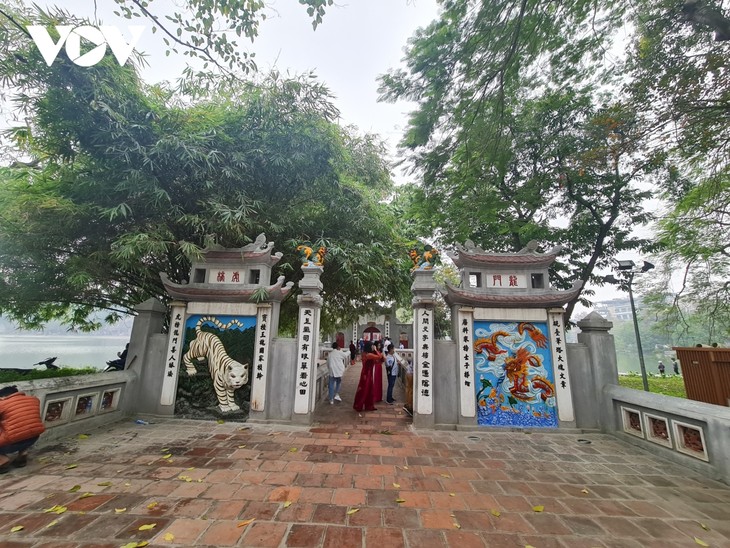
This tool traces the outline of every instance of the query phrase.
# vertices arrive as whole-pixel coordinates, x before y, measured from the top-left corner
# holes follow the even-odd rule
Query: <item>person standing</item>
[[[355,341],[351,341],[349,347],[351,359],[351,365],[354,365],[356,360],[357,352],[358,352],[357,347],[354,342]]]
[[[383,367],[382,365],[385,360],[385,356],[382,352],[382,348],[383,344],[382,341],[374,341],[373,346],[374,350],[381,358],[379,362],[375,364],[373,372],[374,374],[374,385],[373,390],[375,397],[374,401],[377,403],[383,401]]]
[[[45,429],[40,412],[40,402],[38,398],[19,392],[16,386],[11,386],[0,389],[0,475],[8,472],[11,465],[18,468],[26,466],[28,450],[39,438]],[[17,457],[11,462],[8,456],[17,452]]]
[[[661,376],[665,376],[665,366],[662,361],[659,361],[658,364],[658,369]]]
[[[328,385],[329,391],[329,401],[331,405],[336,401],[342,401],[339,393],[343,374],[346,368],[345,360],[349,357],[349,352],[345,350],[340,350],[338,342],[332,342],[332,349],[327,358],[327,364],[329,376],[329,381]]]
[[[679,375],[680,373],[678,360],[675,358],[671,358],[673,370],[675,375]]]
[[[373,390],[374,370],[376,366],[380,367],[383,359],[382,355],[373,349],[373,344],[369,341],[365,343],[361,360],[362,364],[361,374],[355,396],[353,407],[357,412],[368,411],[375,411],[375,394]]]
[[[399,373],[399,362],[397,357],[395,354],[395,350],[394,345],[391,344],[388,348],[388,352],[386,357],[385,364],[387,374],[388,386],[387,384],[386,403],[392,406],[395,402],[393,396],[393,389]]]

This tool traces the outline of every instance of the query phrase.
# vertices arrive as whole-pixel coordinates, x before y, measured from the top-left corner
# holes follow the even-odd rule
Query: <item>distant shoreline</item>
[[[18,332],[10,334],[6,333],[0,334],[0,353],[3,357],[3,367],[27,369],[40,362],[50,357],[57,357],[56,365],[75,368],[84,367],[90,367],[102,369],[106,366],[106,362],[117,358],[117,353],[123,350],[125,345],[129,340],[129,335],[106,335],[81,333],[53,334]]]

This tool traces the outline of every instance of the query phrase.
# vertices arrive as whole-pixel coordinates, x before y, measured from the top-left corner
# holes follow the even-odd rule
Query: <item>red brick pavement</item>
[[[313,427],[154,419],[146,426],[127,421],[89,433],[89,438],[40,443],[27,468],[14,470],[0,479],[0,547],[79,548],[130,546],[147,540],[150,546],[325,547],[427,548],[444,546],[473,547],[577,547],[630,548],[699,546],[730,547],[730,487],[667,463],[609,436],[598,434],[528,434],[493,430],[476,432],[412,431],[410,420],[399,405],[377,404],[378,410],[359,417],[351,405],[360,369],[359,364],[347,371],[342,388],[343,403],[319,405]],[[576,442],[579,437],[592,441],[589,445]]]

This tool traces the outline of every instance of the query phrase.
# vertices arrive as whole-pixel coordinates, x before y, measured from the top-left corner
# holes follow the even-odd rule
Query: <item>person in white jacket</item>
[[[327,364],[329,376],[329,403],[334,405],[334,401],[342,401],[339,393],[341,382],[346,366],[346,362],[349,358],[350,354],[349,350],[341,350],[337,342],[332,343],[332,350],[329,354],[327,360]]]

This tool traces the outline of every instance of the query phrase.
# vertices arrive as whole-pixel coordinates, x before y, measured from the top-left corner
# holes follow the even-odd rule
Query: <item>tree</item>
[[[275,73],[256,83],[240,82],[223,94],[196,100],[180,96],[162,86],[149,87],[140,82],[133,65],[122,67],[108,57],[94,67],[77,67],[63,55],[49,68],[16,26],[4,26],[0,73],[23,121],[6,134],[7,147],[17,160],[0,173],[0,312],[26,326],[34,327],[56,317],[75,327],[96,327],[86,322],[93,309],[107,310],[111,321],[150,296],[167,301],[158,273],[163,271],[179,282],[187,279],[190,262],[207,244],[240,247],[262,231],[285,253],[278,270],[292,280],[300,276],[294,244],[309,240],[330,248],[323,281],[328,292],[323,328],[336,319],[353,318],[357,307],[366,310],[380,297],[394,299],[408,293],[407,248],[392,215],[378,205],[393,187],[380,143],[370,136],[361,136],[332,122],[337,113],[326,87],[309,76],[286,80]]]
[[[638,17],[637,36],[631,51],[632,84],[629,89],[635,102],[645,107],[644,123],[654,136],[649,145],[671,150],[677,165],[663,192],[663,197],[669,205],[667,214],[660,223],[658,235],[662,250],[660,257],[664,267],[663,284],[652,287],[656,312],[671,326],[687,333],[700,317],[705,332],[694,341],[715,341],[726,337],[730,319],[730,181],[730,80],[726,76],[730,66],[730,43],[721,31],[728,25],[728,18],[716,4],[686,0],[645,3]],[[683,272],[678,289],[670,292],[668,288],[673,272]]]
[[[683,232],[693,232],[692,219],[686,219],[687,226],[680,225],[673,212],[663,225],[671,224],[674,231],[664,231],[663,238],[672,238],[666,243],[658,273],[647,286],[644,301],[656,321],[656,329],[669,335],[675,345],[692,346],[699,343],[708,344],[716,343],[727,344],[730,340],[730,265],[721,254],[707,253],[703,258],[702,249],[690,249],[680,244]],[[695,239],[691,234],[684,243],[689,244]],[[679,279],[674,275],[680,273]],[[683,264],[683,268],[676,267]]]
[[[401,144],[407,161],[423,178],[422,193],[410,202],[430,215],[421,215],[446,243],[470,238],[494,249],[519,250],[529,239],[565,243],[571,257],[551,274],[559,287],[569,280],[594,281],[593,269],[606,265],[618,251],[659,249],[631,235],[634,228],[652,219],[641,211],[641,200],[651,197],[677,201],[695,186],[703,186],[696,165],[727,181],[729,98],[727,72],[729,42],[724,39],[728,17],[713,3],[677,0],[631,3],[611,0],[589,3],[578,0],[565,2],[444,0],[440,17],[409,40],[404,69],[392,71],[380,79],[383,100],[409,99],[418,103]],[[525,113],[541,102],[543,130],[529,129]],[[726,209],[715,210],[713,220],[721,222]],[[468,214],[469,223],[458,222],[458,211]],[[726,190],[717,195],[718,201],[726,204]],[[707,217],[707,208],[692,213]],[[565,145],[554,146],[558,134]],[[572,158],[564,146],[573,147]]]
[[[627,249],[648,248],[648,241],[630,235],[631,227],[650,221],[652,215],[641,206],[648,194],[644,182],[661,174],[662,157],[643,154],[641,150],[642,133],[635,114],[623,104],[611,104],[595,108],[591,94],[570,89],[564,89],[533,99],[518,100],[504,115],[503,132],[495,137],[485,128],[482,155],[469,154],[467,142],[455,147],[448,166],[437,181],[412,189],[411,209],[424,228],[435,231],[444,242],[460,242],[471,239],[485,248],[500,251],[517,251],[533,238],[549,246],[561,243],[566,249],[566,261],[557,264],[552,274],[557,287],[568,288],[574,281],[599,282],[594,270],[608,267],[615,254]],[[577,299],[568,304],[568,318],[572,313]],[[491,111],[485,111],[485,117],[489,121]],[[483,122],[475,120],[473,128]]]
[[[611,12],[614,2],[604,2],[598,12],[585,2],[541,3],[531,0],[486,2],[455,0],[444,2],[441,17],[410,40],[406,56],[407,70],[393,71],[381,78],[381,91],[385,100],[409,99],[419,101],[401,145],[410,163],[424,178],[413,205],[431,215],[420,214],[445,244],[470,239],[486,248],[501,251],[517,251],[533,238],[548,246],[560,243],[567,249],[567,258],[551,272],[554,284],[564,289],[574,282],[599,281],[593,271],[606,266],[617,252],[644,247],[649,242],[630,236],[633,226],[652,220],[640,203],[649,196],[644,185],[649,178],[659,176],[664,156],[642,153],[643,132],[634,108],[608,91],[598,91],[612,74],[595,63],[610,44],[610,32],[620,24],[621,14]],[[569,317],[576,301],[568,304]],[[581,299],[591,294],[584,289]]]
[[[710,27],[698,23],[688,12],[702,5],[708,9],[716,7],[722,13],[720,7],[711,2],[665,0],[658,2],[642,2],[635,18],[636,32],[629,51],[630,80],[626,90],[645,113],[644,122],[654,135],[653,145],[664,148],[671,147],[677,156],[691,164],[700,165],[709,173],[722,171],[727,168],[730,143],[730,83],[724,76],[730,66],[730,41],[715,41]],[[691,176],[672,193],[675,197],[689,190],[687,184],[698,180],[698,173],[682,173]]]

